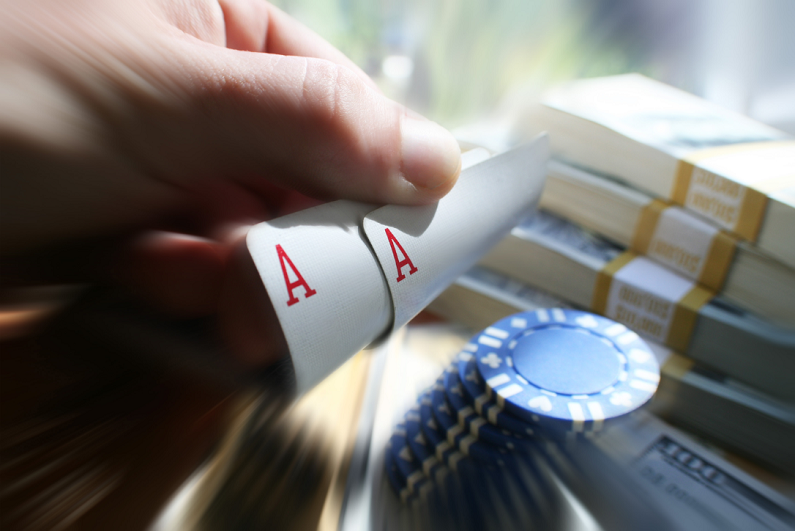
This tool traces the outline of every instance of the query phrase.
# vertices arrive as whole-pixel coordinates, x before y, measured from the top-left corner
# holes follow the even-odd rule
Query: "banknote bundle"
[[[519,225],[482,260],[481,264],[495,271],[548,291],[580,307],[590,308],[623,322],[644,336],[785,399],[795,399],[791,376],[795,367],[795,333],[771,323],[728,303],[694,281],[685,278],[646,257],[626,250],[566,220],[544,211]]]
[[[665,417],[772,467],[792,472],[795,460],[789,447],[795,415],[795,247],[795,138],[641,75],[631,74],[575,81],[548,92],[514,127],[513,141],[541,129],[549,133],[552,153],[539,213],[521,223],[471,270],[431,305],[435,311],[477,329],[512,312],[551,305],[547,297],[558,297],[559,304],[589,310],[623,323],[668,353],[663,366],[661,392],[656,402]]]
[[[577,81],[552,91],[542,100],[531,126],[550,131],[556,157],[626,182],[661,199],[677,204],[743,239],[753,243],[762,251],[791,266],[795,266],[795,247],[791,228],[795,220],[795,177],[792,172],[795,155],[795,140],[782,132],[663,84],[636,74]]]
[[[578,224],[640,254],[648,256],[684,276],[698,282],[730,302],[784,327],[795,327],[795,269],[761,251],[754,245],[712,225],[680,206],[671,204],[624,183],[554,160],[549,165],[547,183],[542,199],[541,207]]]
[[[643,76],[632,74],[572,82],[553,90],[544,96],[523,129],[541,128],[550,131],[554,160],[548,168],[548,181],[541,202],[541,207],[613,242],[626,252],[600,269],[589,301],[576,301],[617,317],[618,312],[673,349],[720,369],[761,390],[789,400],[795,400],[791,361],[795,352],[795,236],[791,229],[795,220],[795,140],[787,134]],[[516,265],[503,257],[501,271],[517,277]],[[514,242],[533,240],[532,234],[514,232]],[[674,309],[665,320],[660,309],[667,303]],[[704,325],[709,321],[721,321],[719,329]],[[557,292],[568,299],[572,294]]]
[[[661,384],[651,407],[655,413],[682,426],[721,441],[723,445],[776,469],[795,472],[795,457],[789,448],[795,434],[795,410],[789,402],[761,392],[727,375],[725,371],[716,370],[702,361],[678,354],[661,344],[647,340],[661,365]],[[475,331],[517,311],[529,311],[552,306],[562,308],[576,306],[539,289],[483,267],[475,267],[462,276],[429,306],[430,310],[452,321],[462,323]]]

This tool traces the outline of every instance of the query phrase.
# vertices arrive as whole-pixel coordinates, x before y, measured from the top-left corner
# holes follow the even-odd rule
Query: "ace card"
[[[298,393],[303,393],[329,374],[352,355],[405,324],[424,308],[462,273],[469,268],[534,208],[542,190],[548,153],[547,138],[542,136],[530,144],[490,158],[485,150],[475,150],[462,156],[462,173],[453,189],[436,204],[424,206],[377,206],[349,201],[336,201],[260,224],[252,228],[247,237],[247,245],[277,315],[289,349],[295,373]]]
[[[361,224],[365,215],[374,209],[373,205],[348,201],[335,201],[257,225],[248,232],[247,245],[273,305],[289,348],[295,372],[298,393],[305,392],[339,366],[350,356],[368,345],[390,329],[392,320],[392,306],[387,285],[380,267],[362,233]]]
[[[468,269],[535,207],[542,191],[548,155],[548,142],[546,136],[541,136],[531,143],[480,162],[464,170],[453,190],[436,204],[424,206],[408,206],[388,205],[369,213],[364,219],[364,229],[381,265],[390,289],[394,306],[393,330],[403,326],[434,299],[462,273]]]

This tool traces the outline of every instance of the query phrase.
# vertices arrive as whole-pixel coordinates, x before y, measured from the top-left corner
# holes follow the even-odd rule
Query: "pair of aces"
[[[424,206],[373,205],[348,201],[332,202],[256,225],[248,234],[247,245],[276,312],[292,358],[299,393],[307,391],[355,353],[407,323],[504,236],[535,207],[543,187],[548,151],[548,140],[543,136],[527,145],[491,158],[485,150],[477,149],[464,154],[462,174],[451,192],[436,204]]]

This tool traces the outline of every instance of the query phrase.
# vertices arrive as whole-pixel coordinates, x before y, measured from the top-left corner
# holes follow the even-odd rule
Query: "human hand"
[[[257,363],[271,358],[257,354],[268,345],[266,338],[245,335],[264,314],[262,301],[249,301],[256,282],[245,256],[230,258],[240,238],[228,227],[264,219],[305,204],[305,195],[322,200],[344,198],[381,203],[425,203],[437,200],[451,188],[460,170],[460,155],[453,137],[440,127],[413,114],[380,94],[366,75],[329,44],[274,7],[259,0],[144,0],[132,3],[96,0],[8,2],[0,26],[0,151],[4,170],[0,174],[0,253],[21,259],[23,275],[38,271],[27,258],[52,249],[70,249],[78,242],[99,240],[112,249],[113,261],[73,259],[76,268],[90,277],[118,279],[153,304],[176,315],[218,315],[241,356]],[[66,269],[66,260],[48,258],[50,269]]]
[[[363,72],[330,45],[274,7],[260,0],[27,1],[1,0],[4,14],[0,21],[0,255],[3,286],[69,281],[115,283],[169,317],[214,316],[230,350],[250,364],[267,365],[280,354],[279,333],[260,280],[242,243],[239,227],[305,207],[314,201],[344,198],[380,203],[428,203],[444,195],[455,183],[461,160],[451,135],[382,96]],[[118,353],[86,334],[69,335],[76,345],[58,340],[59,352],[45,352],[45,337],[9,341],[9,337],[31,329],[0,314],[0,337],[4,342],[2,433],[17,436],[3,448],[31,458],[5,473],[26,487],[0,499],[3,506],[14,510],[15,523],[36,521],[40,528],[65,527],[136,529],[146,525],[161,503],[206,455],[226,422],[225,392],[180,375],[128,370],[117,362]],[[67,354],[92,348],[101,363],[66,363]]]

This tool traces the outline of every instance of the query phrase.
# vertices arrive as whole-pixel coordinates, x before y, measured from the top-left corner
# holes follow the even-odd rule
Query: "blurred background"
[[[0,515],[12,529],[104,529],[111,520],[117,529],[142,529],[178,487],[196,492],[184,529],[260,529],[265,521],[274,528],[338,529],[341,508],[357,478],[354,456],[370,452],[361,418],[373,417],[378,384],[372,361],[361,353],[290,411],[262,406],[274,401],[269,396],[230,392],[228,388],[142,367],[133,370],[108,353],[108,344],[83,334],[69,321],[50,340],[58,349],[40,339],[5,343],[0,398],[9,427],[0,436],[4,462],[0,469]],[[347,54],[369,74],[387,95],[453,130],[483,124],[515,120],[550,86],[570,79],[640,72],[795,135],[795,2],[788,0],[271,0]],[[60,351],[80,340],[77,350],[96,353],[91,362],[65,364]],[[196,489],[198,473],[183,483],[203,462],[207,479]],[[392,430],[392,417],[382,418],[383,430]],[[164,530],[178,527],[166,521],[153,529]],[[162,342],[163,350],[178,350],[174,344]],[[440,349],[415,349],[427,353],[445,353]],[[784,486],[793,497],[790,477]],[[441,363],[429,370],[438,375]],[[184,349],[194,355],[192,343]],[[773,484],[778,477],[764,476]]]
[[[549,85],[569,79],[638,72],[693,93],[791,133],[795,133],[795,37],[792,26],[795,15],[795,3],[785,0],[298,0],[274,0],[275,4],[293,15],[342,50],[374,78],[388,95],[450,128],[460,127],[500,108],[507,112]]]

